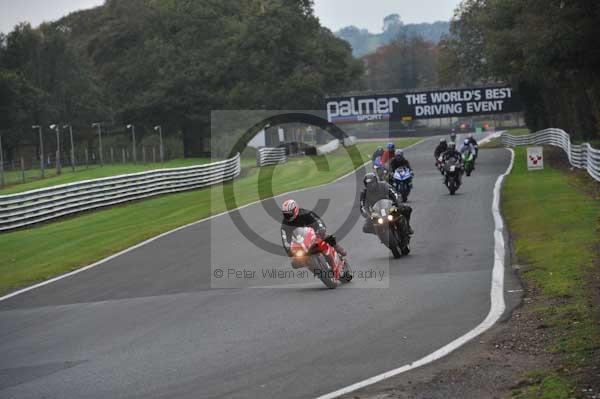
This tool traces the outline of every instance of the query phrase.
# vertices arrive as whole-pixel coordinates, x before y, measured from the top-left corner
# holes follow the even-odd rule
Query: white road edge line
[[[433,362],[449,354],[492,327],[499,319],[505,311],[504,292],[504,266],[506,249],[503,232],[504,224],[500,210],[500,191],[506,176],[512,171],[515,155],[513,149],[508,149],[511,154],[511,160],[506,172],[498,177],[494,187],[492,207],[492,212],[495,224],[494,237],[495,247],[491,286],[491,306],[487,317],[477,326],[460,337],[432,353],[414,362],[375,376],[330,393],[318,397],[317,399],[333,399],[411,370]]]
[[[232,210],[223,212],[179,227],[148,239],[89,265],[36,284],[19,290],[1,297],[0,302],[35,289],[86,271],[141,247],[161,238],[171,234],[206,221],[219,217],[231,212],[240,210],[258,203],[264,200],[259,200],[244,205]],[[271,198],[276,198],[298,192],[315,189],[335,183],[346,178],[372,162],[368,161],[356,169],[330,182],[315,186],[303,188],[276,195]],[[422,143],[431,138],[427,137],[415,143],[403,148],[404,150],[409,149]],[[392,141],[398,138],[390,138]]]

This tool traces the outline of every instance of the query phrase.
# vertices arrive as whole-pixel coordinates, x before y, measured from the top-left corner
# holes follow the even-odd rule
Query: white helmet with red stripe
[[[284,217],[287,221],[291,221],[295,220],[298,216],[300,209],[298,205],[295,200],[291,199],[289,199],[284,202],[282,206],[282,210]]]

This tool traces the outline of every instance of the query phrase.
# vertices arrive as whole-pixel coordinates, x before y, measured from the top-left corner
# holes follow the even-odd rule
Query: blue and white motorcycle
[[[410,193],[413,187],[412,181],[414,176],[413,172],[410,168],[400,167],[395,170],[392,183],[398,194],[401,196],[402,202],[407,202]]]

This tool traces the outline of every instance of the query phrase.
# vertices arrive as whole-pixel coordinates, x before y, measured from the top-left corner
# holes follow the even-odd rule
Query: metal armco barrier
[[[578,168],[587,170],[588,174],[597,181],[600,181],[600,150],[594,148],[588,143],[577,145],[571,143],[569,134],[562,130],[553,128],[540,131],[532,134],[521,136],[515,136],[505,133],[501,135],[502,144],[511,147],[523,145],[550,145],[559,147],[565,151],[572,166]]]
[[[273,165],[287,162],[287,158],[285,148],[280,148],[262,147],[257,152],[257,166],[260,167],[269,165]]]
[[[317,154],[320,155],[324,155],[332,152],[337,150],[339,148],[340,142],[338,139],[335,139],[326,144],[321,146],[317,148]]]
[[[188,167],[156,170],[152,171],[84,181],[8,195],[0,195],[0,231],[5,231],[61,217],[66,215],[158,195],[177,192],[205,187],[233,179],[239,175],[241,170],[240,156],[238,153],[234,158],[209,164]]]
[[[355,145],[357,142],[357,138],[354,136],[350,136],[345,138],[344,137],[343,144],[346,148],[347,147]]]

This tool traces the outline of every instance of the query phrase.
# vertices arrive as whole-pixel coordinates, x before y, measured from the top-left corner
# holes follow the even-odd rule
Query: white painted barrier
[[[344,139],[343,145],[346,147],[355,145],[357,142],[357,138],[354,136],[350,136],[345,138]]]
[[[84,181],[8,195],[0,195],[0,231],[6,231],[61,217],[75,213],[168,193],[172,193],[204,187],[230,180],[238,176],[241,170],[240,156],[238,153],[234,158],[209,164],[181,168],[165,169]]]
[[[332,152],[338,149],[340,144],[339,140],[335,139],[326,144],[321,146],[317,148],[317,154],[320,155],[324,155]]]
[[[588,143],[577,145],[571,143],[569,134],[562,130],[553,128],[540,131],[532,134],[520,136],[514,136],[504,132],[501,137],[503,145],[511,147],[525,145],[550,145],[558,147],[564,150],[568,157],[571,165],[576,168],[585,169],[596,181],[600,181],[600,150],[594,148]]]
[[[257,166],[260,167],[271,165],[279,164],[287,162],[287,158],[285,148],[280,148],[264,147],[257,150]]]

